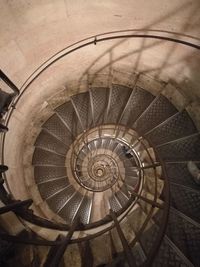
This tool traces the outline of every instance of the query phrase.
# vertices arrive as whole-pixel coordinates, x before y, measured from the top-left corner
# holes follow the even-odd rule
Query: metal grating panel
[[[53,135],[62,142],[68,146],[72,143],[72,139],[71,134],[68,130],[67,128],[62,122],[56,114],[55,114],[47,120],[48,121],[43,124],[43,128],[47,129]]]
[[[140,238],[141,244],[144,249],[146,253],[144,254],[148,255],[148,254],[154,245],[159,233],[160,228],[151,222],[153,221],[150,221],[148,222],[143,234],[142,234]]]
[[[136,87],[133,92],[123,117],[121,121],[122,124],[127,126],[131,127],[132,125],[140,115],[149,105],[153,100],[154,98],[154,96],[147,91],[146,91],[139,87]]]
[[[200,139],[198,135],[196,136],[192,136],[166,144],[157,148],[159,155],[162,159],[162,160],[169,161],[187,161],[191,160],[195,161],[196,160],[198,161],[200,158]]]
[[[34,167],[34,175],[36,183],[39,183],[51,180],[59,177],[63,177],[66,176],[66,169],[65,167],[47,166],[38,166]]]
[[[177,110],[168,100],[168,99],[161,95],[159,95],[155,100],[149,107],[134,124],[133,126],[140,134],[144,134],[171,116],[177,112]]]
[[[152,266],[155,267],[161,267],[159,266],[166,267],[187,267],[189,266],[185,263],[184,262],[176,252],[171,246],[169,246],[168,242],[164,239],[162,243],[161,244],[160,248],[154,262]]]
[[[65,164],[65,157],[61,155],[56,154],[52,152],[46,151],[42,149],[38,148],[36,148],[34,152],[33,157],[32,164],[35,165],[49,165],[60,166],[64,166]]]
[[[82,196],[81,193],[77,192],[76,192],[66,205],[64,206],[62,210],[60,210],[59,214],[66,222],[70,224],[71,223],[73,218],[78,211],[80,205],[82,200]]]
[[[91,91],[93,107],[94,125],[96,126],[102,124],[103,124],[105,113],[105,111],[107,107],[107,101],[109,93],[109,89],[107,88],[92,88]]]
[[[165,168],[167,175],[168,178],[170,182],[175,182],[173,183],[181,184],[190,188],[192,188],[198,190],[200,189],[199,185],[196,184],[193,178],[188,170],[187,163],[175,163],[169,164],[171,163],[166,163]],[[200,169],[200,164],[198,165],[197,165]]]
[[[55,195],[49,199],[48,198],[47,202],[50,207],[55,213],[61,208],[63,207],[61,206],[65,206],[64,205],[69,199],[75,191],[75,190],[72,186],[68,186],[67,188]]]
[[[175,210],[171,210],[170,212],[168,225],[167,226],[167,235],[172,241],[181,251],[194,265],[195,266],[200,266],[200,256],[199,252],[200,244],[200,228],[193,224],[185,218],[182,217],[177,214],[176,214]]]
[[[108,115],[105,119],[105,123],[109,123],[112,124],[116,123],[119,119],[125,107],[128,100],[129,96],[131,92],[131,89],[127,87],[120,85],[113,85],[111,91],[112,92],[110,98],[111,96],[109,110]]]
[[[122,207],[123,207],[127,204],[128,200],[126,196],[120,191],[116,192],[118,193],[115,193],[116,196]]]
[[[141,266],[144,261],[146,260],[146,256],[140,244],[137,242],[131,249],[133,256],[137,265],[137,266]]]
[[[187,188],[182,187],[172,184],[170,186],[171,190],[171,194],[172,204],[175,208],[185,214],[189,217],[198,222],[200,222],[200,193],[197,192],[199,191],[187,190]]]
[[[42,197],[44,200],[49,197],[60,191],[60,190],[65,188],[68,185],[68,181],[64,178],[62,179],[60,179],[55,182],[56,181],[50,181],[46,183],[38,185],[38,188]]]
[[[88,224],[90,219],[90,206],[91,208],[92,199],[90,199],[90,198],[86,196],[81,204],[81,206],[79,210],[80,221],[84,224]]]
[[[41,148],[53,151],[60,154],[66,155],[67,151],[68,151],[68,147],[66,146],[61,142],[53,136],[47,132],[43,130],[42,130],[38,137],[37,138],[36,143],[35,141],[35,146],[37,146]]]
[[[75,137],[81,133],[82,131],[82,129],[75,111],[73,106],[71,102],[72,101],[68,101],[68,102],[62,105],[55,109],[55,110],[59,116],[60,117],[61,117],[64,122],[68,127],[74,137]]]
[[[158,210],[154,213],[154,214],[152,218],[155,223],[160,227],[162,227],[162,223],[163,223],[162,219],[164,215],[165,210],[164,209],[160,209]]]
[[[113,211],[116,212],[120,210],[121,208],[121,207],[117,201],[115,196],[113,194],[109,199],[110,206]]]
[[[186,111],[182,112],[184,113],[178,113],[165,122],[148,134],[147,133],[146,138],[150,140],[152,143],[156,145],[178,139],[185,136],[188,136],[196,132],[197,132],[193,122]]]
[[[84,129],[88,129],[92,124],[93,123],[92,118],[90,103],[90,99],[89,92],[85,92],[85,93],[78,94],[74,96],[72,96],[73,103],[75,104],[77,111],[81,120],[82,126],[83,124]]]

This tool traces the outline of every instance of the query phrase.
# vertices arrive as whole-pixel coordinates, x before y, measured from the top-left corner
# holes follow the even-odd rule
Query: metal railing
[[[191,36],[185,36],[170,32],[158,31],[154,30],[143,33],[139,30],[129,30],[125,31],[118,31],[101,34],[84,39],[63,49],[51,57],[42,64],[28,77],[19,90],[6,75],[1,72],[1,79],[5,81],[9,87],[11,87],[18,95],[12,103],[5,118],[7,126],[13,113],[13,106],[17,107],[18,102],[24,93],[35,80],[47,69],[53,64],[62,58],[84,47],[92,45],[96,45],[101,42],[105,42],[109,40],[135,38],[157,39],[163,41],[173,42],[182,45],[194,48],[200,50],[199,40],[195,39]],[[145,266],[149,266],[153,259],[162,240],[166,228],[169,209],[169,185],[165,175],[164,184],[165,182],[164,188],[165,200],[164,207],[157,202],[157,193],[155,194],[153,202],[147,200],[139,194],[133,195],[131,201],[141,199],[151,205],[152,207],[144,222],[144,223],[132,244],[133,245],[138,242],[140,237],[143,233],[149,220],[151,219],[153,212],[152,212],[154,208],[164,209],[163,215],[158,237],[152,247],[145,263]],[[29,210],[26,204],[24,209],[24,202],[20,203],[9,203],[10,206],[1,209],[2,213],[11,209],[19,216],[23,219],[46,228],[64,230],[69,230],[70,228],[63,224],[58,224],[39,217],[35,215]],[[128,209],[121,216],[118,220],[112,212],[111,217],[107,218],[106,217],[104,222],[110,221],[110,218],[114,219],[114,224],[101,231],[90,236],[71,240],[71,235],[67,242],[71,244],[84,242],[97,237],[107,232],[111,231],[111,229],[117,226],[118,227],[123,220],[132,209],[132,205],[129,205]],[[24,240],[17,237],[3,234],[1,238],[8,241],[30,244],[52,246],[57,246],[63,244],[61,241],[42,241],[39,239],[35,238],[31,240]],[[2,143],[2,149],[1,153],[2,157],[2,164],[4,164],[4,158],[5,134],[3,134]],[[1,186],[0,195],[4,198],[6,192],[2,181]],[[131,266],[130,259],[130,250],[125,248],[129,265]],[[155,172],[155,177],[157,177],[156,168],[153,161],[152,166]],[[155,192],[157,192],[157,184],[155,180]],[[165,169],[163,163],[161,161],[163,172]],[[125,247],[128,245],[124,244]]]

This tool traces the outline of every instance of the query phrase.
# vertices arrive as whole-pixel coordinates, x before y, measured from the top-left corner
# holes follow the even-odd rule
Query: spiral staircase
[[[25,226],[23,233],[15,236],[2,231],[0,235],[2,244],[9,250],[14,244],[19,243],[38,246],[38,252],[31,264],[23,266],[157,266],[200,266],[200,200],[199,185],[195,181],[188,167],[188,162],[194,162],[200,169],[200,139],[199,132],[186,105],[179,106],[169,93],[169,84],[161,83],[161,90],[156,94],[148,88],[142,86],[140,75],[138,75],[132,86],[123,85],[119,83],[112,83],[108,86],[92,86],[83,92],[70,95],[67,100],[63,98],[49,113],[46,120],[37,128],[37,134],[32,143],[31,163],[33,170],[33,182],[31,186],[38,190],[41,200],[37,207],[47,207],[47,211],[40,217],[29,211],[29,207],[37,201],[37,197],[30,193],[32,200],[15,201],[7,191],[2,174],[1,185],[1,198],[6,206],[0,208],[1,214],[13,211],[23,222]],[[41,234],[44,228],[48,231],[55,231],[57,237],[53,240],[44,239]],[[5,175],[7,169],[1,164],[1,173]],[[0,263],[5,267],[9,258]],[[9,78],[3,77],[11,87]],[[41,245],[46,249],[41,253]],[[38,232],[34,225],[39,225]]]

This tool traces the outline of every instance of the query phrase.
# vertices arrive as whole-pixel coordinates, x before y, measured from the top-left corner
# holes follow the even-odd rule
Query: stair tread
[[[185,214],[189,217],[198,222],[200,222],[200,193],[199,193],[195,191],[189,191],[182,187],[180,191],[180,187],[173,184],[172,183],[170,187],[171,189],[171,195],[172,203],[173,207]]]
[[[195,136],[190,136],[183,139],[173,141],[173,142],[165,144],[159,147],[157,147],[157,150],[161,158],[165,161],[192,161],[199,160],[200,156],[200,136],[198,135],[193,135]]]
[[[190,173],[188,169],[188,164],[186,163],[166,163],[165,166],[167,174],[167,176],[170,182],[172,182],[186,186],[192,189],[199,190],[200,188],[198,184],[197,185],[194,179]],[[200,164],[198,164],[197,165],[200,169]]]
[[[85,196],[82,203],[81,204],[80,208],[79,209],[78,213],[80,217],[80,220],[84,225],[89,223],[91,218],[91,211],[92,199],[87,196]]]
[[[191,266],[189,267],[194,267],[178,250],[178,254],[176,249],[176,252],[174,248],[169,242],[167,238],[164,238],[161,244],[160,248],[156,257],[153,264],[154,267],[167,266],[165,267],[173,266],[177,267],[181,266],[186,267]]]
[[[150,105],[138,119],[134,124],[133,126],[140,134],[144,134],[151,129],[177,112],[177,109],[162,95],[157,96],[154,101]]]
[[[48,131],[48,132],[52,134],[58,139],[69,147],[72,142],[72,136],[68,129],[60,119],[57,115],[58,114],[54,114],[44,123],[42,127]]]
[[[104,87],[100,87],[98,88],[91,88],[90,93],[91,91],[91,97],[93,109],[93,112],[94,126],[97,126],[103,123],[104,123],[104,114],[107,107],[107,101],[109,93],[109,89]]]
[[[80,117],[81,125],[83,126],[84,130],[88,129],[92,124],[93,123],[92,119],[90,103],[90,97],[89,92],[85,92],[72,96],[71,98],[73,101],[73,103],[76,108],[78,115],[79,119]]]
[[[75,137],[81,133],[82,131],[82,129],[76,113],[72,104],[70,101],[69,101],[56,108],[55,111],[57,114],[57,116],[59,116],[63,122],[64,126],[65,124],[66,132],[70,132],[68,139],[71,135],[71,138]]]
[[[68,224],[71,224],[72,221],[77,212],[82,201],[83,197],[81,193],[77,191],[70,199],[66,204],[58,213]]]
[[[59,193],[48,199],[47,198],[47,202],[50,207],[53,211],[57,213],[68,200],[69,202],[70,197],[72,196],[75,191],[75,188],[74,190],[73,186],[70,185],[63,190],[59,192]]]
[[[120,203],[120,204],[123,208],[127,203],[129,199],[124,193],[123,195],[123,193],[120,189],[119,191],[115,193],[115,195]]]
[[[137,86],[133,89],[133,94],[132,92],[131,97],[125,112],[121,120],[121,122],[122,124],[130,127],[131,128],[136,119],[140,116],[143,111],[147,108],[152,101],[153,101],[154,97],[152,94],[145,90]]]
[[[113,84],[111,88],[111,92],[109,102],[109,107],[108,114],[105,119],[105,123],[108,123],[113,124],[118,122],[126,104],[128,99],[130,95],[132,90],[129,87],[118,85]],[[123,91],[123,95],[122,93]]]
[[[47,166],[35,166],[34,169],[34,175],[36,183],[39,183],[52,180],[53,179],[60,177],[65,177],[66,175],[66,169],[65,167]]]
[[[109,199],[110,206],[113,211],[115,212],[119,211],[122,207],[119,201],[115,195],[116,194],[112,194],[112,195]]]
[[[46,131],[42,130],[38,136],[35,143],[35,146],[38,147],[49,150],[55,152],[59,154],[66,155],[66,154],[68,150],[68,146],[65,146],[64,143],[63,143],[57,139],[49,133]]]
[[[61,190],[65,189],[68,185],[68,181],[64,178],[62,178],[55,182],[56,181],[50,181],[43,184],[40,184],[38,187],[38,188],[43,199],[45,200],[50,197],[57,193]]]
[[[155,224],[152,220],[149,220],[140,238],[140,241],[146,255],[148,256],[148,255],[152,249],[154,245],[159,234],[159,230],[161,230]]]
[[[188,136],[197,132],[196,128],[193,122],[186,111],[183,111],[183,112],[175,114],[175,116],[173,116],[162,124],[146,135],[144,136],[148,139],[155,145],[157,145],[168,142],[174,140],[175,140],[188,135]]]
[[[33,156],[32,163],[35,167],[35,165],[40,166],[48,165],[59,166],[64,166],[65,164],[65,157],[62,155],[54,154],[56,153],[44,150],[41,148],[36,147]]]
[[[200,257],[199,253],[200,243],[200,229],[190,222],[177,214],[175,211],[171,209],[169,216],[169,220],[168,222],[166,234],[170,239],[181,251],[194,265],[195,266],[199,266],[200,264]]]

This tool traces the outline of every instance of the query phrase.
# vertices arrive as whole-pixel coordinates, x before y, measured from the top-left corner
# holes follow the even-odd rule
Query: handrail
[[[200,44],[192,43],[195,42],[200,42],[200,39],[194,37],[189,35],[181,34],[176,32],[170,31],[164,31],[151,29],[153,30],[147,29],[130,29],[126,30],[122,30],[118,31],[107,32],[100,34],[94,35],[76,42],[68,46],[57,52],[49,58],[42,63],[25,81],[20,88],[18,97],[15,98],[13,105],[15,107],[22,96],[27,89],[39,76],[41,74],[49,67],[60,59],[82,48],[93,44],[95,45],[100,42],[117,39],[128,38],[142,38],[155,39],[172,42],[181,44],[182,45],[191,47],[200,50]],[[4,162],[4,155],[3,150],[4,152],[5,135],[3,135],[1,155],[2,157],[2,162]],[[8,111],[6,119],[6,125],[7,125],[13,112],[12,108]],[[145,34],[138,34],[141,32],[145,32]],[[178,36],[176,37],[171,37],[168,35],[174,36]],[[148,34],[148,32],[153,33],[155,34]],[[163,36],[164,33],[168,36]],[[185,38],[184,41],[180,38]],[[179,39],[176,38],[180,37]],[[189,41],[191,40],[194,42]]]
[[[28,207],[32,204],[33,201],[30,199],[22,201],[17,201],[13,203],[7,205],[0,208],[0,215],[6,213],[10,211],[16,211],[18,209],[25,207],[27,208]]]
[[[164,186],[165,190],[163,190],[164,194],[164,209],[161,223],[160,224],[159,234],[158,235],[156,241],[151,249],[149,253],[149,256],[146,261],[145,264],[142,265],[142,267],[146,267],[151,266],[155,258],[157,252],[160,246],[166,231],[169,214],[170,200],[170,186],[167,176],[166,168],[164,163],[160,157],[158,152],[156,148],[155,149],[156,156],[160,162],[162,166],[162,169],[164,181]],[[149,143],[152,147],[152,144],[150,140],[148,140]]]
[[[129,267],[135,267],[137,266],[136,263],[135,259],[132,254],[131,249],[128,243],[120,226],[115,213],[114,213],[111,209],[110,214],[114,222],[119,237],[124,250],[125,255],[128,263]]]
[[[73,44],[68,46],[56,53],[51,57],[45,61],[30,75],[22,85],[20,89],[19,96],[15,99],[13,103],[15,107],[24,93],[33,82],[49,67],[60,59],[84,47],[91,45],[96,45],[101,42],[104,42],[110,40],[130,38],[138,38],[157,39],[162,41],[166,41],[176,43],[196,49],[200,50],[200,45],[198,44],[200,40],[188,35],[182,35],[178,33],[172,32],[163,31],[155,30],[147,30],[149,31],[136,29],[134,30],[130,29],[130,30],[115,31],[96,35],[82,40]],[[164,234],[165,229],[167,224],[167,220],[169,209],[169,185],[165,178],[165,190],[167,190],[166,195],[167,200],[165,204],[165,215],[163,219],[164,221],[160,229],[158,241],[151,251],[152,259],[156,252],[155,248],[158,248]],[[2,148],[1,152],[2,156],[2,163],[4,163],[4,155],[5,137],[4,133],[2,143]],[[7,113],[6,122],[6,126],[8,124],[13,112],[12,107]],[[70,243],[81,242],[88,239],[86,238],[82,238],[78,240],[71,240],[73,241]],[[101,232],[100,233],[109,231],[114,226],[112,226]],[[194,43],[189,40],[193,39]],[[164,34],[169,35],[164,37]],[[154,34],[148,34],[152,32]],[[161,167],[164,167],[163,163]],[[92,235],[93,237],[96,235]]]
[[[197,45],[191,42],[182,40],[175,38],[166,37],[158,35],[152,34],[151,35],[147,34],[147,32],[160,33],[174,36],[178,36],[181,38],[187,38],[200,42],[200,39],[196,38],[193,36],[179,33],[171,31],[167,31],[152,29],[130,29],[126,30],[123,30],[107,32],[91,36],[87,38],[85,38],[70,45],[57,52],[54,54],[49,58],[42,63],[25,81],[22,85],[20,89],[20,91],[27,87],[28,81],[33,79],[35,74],[47,63],[51,60],[53,60],[50,64],[54,64],[54,57],[60,56],[58,55],[66,50],[71,48],[72,48],[69,53],[65,54],[62,55],[62,57],[70,53],[83,47],[83,46],[78,44],[84,43],[83,42],[87,41],[84,45],[85,46],[90,44],[94,44],[96,45],[99,41],[103,40],[107,40],[119,38],[126,38],[132,36],[130,37],[141,38],[153,38],[154,35],[156,39],[161,39],[165,40],[179,43],[190,46],[195,48],[200,49],[200,45]],[[139,34],[130,34],[126,36],[125,36],[121,34],[127,32],[144,32],[146,33],[142,36],[137,35]],[[105,36],[112,34],[110,35],[117,34],[119,35],[112,38],[112,37],[113,36],[101,39],[98,37]],[[74,47],[76,45],[80,45],[76,48],[75,50],[71,47]]]

